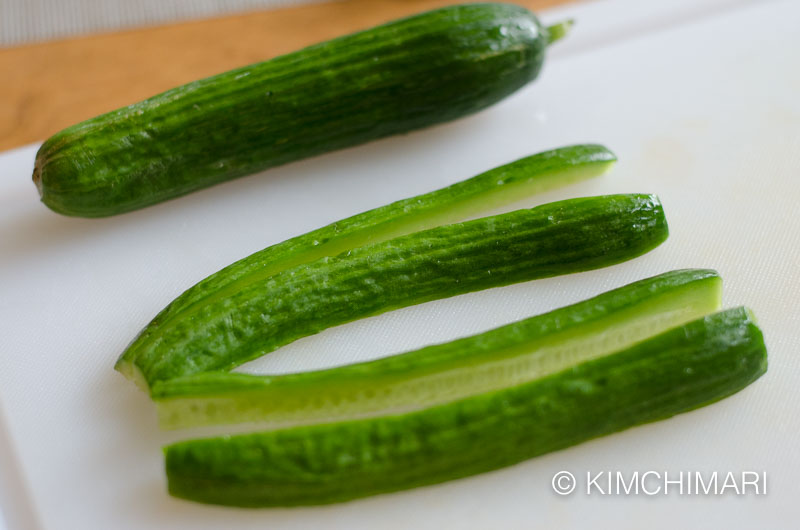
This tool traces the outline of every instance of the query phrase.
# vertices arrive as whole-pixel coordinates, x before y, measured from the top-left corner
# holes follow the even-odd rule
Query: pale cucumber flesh
[[[263,376],[221,372],[200,374],[158,383],[153,388],[153,398],[157,404],[162,428],[178,428],[212,424],[256,422],[261,429],[363,418],[372,416],[408,412],[527,382],[627,347],[649,337],[719,309],[721,300],[721,280],[715,271],[694,269],[669,272],[630,284],[579,303],[467,338],[369,362],[306,373],[272,376]]]

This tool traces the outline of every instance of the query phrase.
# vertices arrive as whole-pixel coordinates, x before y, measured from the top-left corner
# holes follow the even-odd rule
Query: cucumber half
[[[240,260],[208,277],[187,290],[160,312],[140,333],[117,361],[116,369],[146,389],[149,385],[136,368],[133,360],[140,354],[152,348],[175,328],[175,324],[205,310],[211,305],[285,270],[326,257],[334,256],[360,246],[377,243],[443,224],[454,222],[535,194],[597,176],[609,170],[616,160],[615,154],[601,145],[584,144],[564,147],[535,154],[498,167],[447,187],[367,211],[266,248]]]
[[[653,195],[630,194],[572,199],[452,225],[446,225],[354,249],[334,257],[327,257],[283,271],[258,282],[247,284],[231,296],[209,300],[190,318],[175,319],[168,330],[134,343],[131,348],[137,352],[131,361],[150,388],[156,382],[208,371],[227,370],[272,351],[295,340],[347,322],[420,303],[519,282],[606,267],[642,255],[665,241],[669,231],[659,199]]]
[[[495,469],[643,423],[659,420],[706,405],[739,391],[767,371],[767,358],[763,338],[749,311],[740,307],[697,319],[609,355],[575,363],[530,382],[409,413],[239,435],[183,441],[165,448],[169,492],[174,496],[205,503],[251,507],[323,504],[442,482]]]
[[[562,370],[569,366],[617,351],[656,334],[720,309],[722,281],[715,271],[693,269],[673,271],[627,285],[584,301],[474,336],[372,361],[323,370],[286,375],[264,376],[224,372],[203,373],[156,383],[152,390],[162,428],[179,428],[210,424],[253,422],[268,428],[336,421],[413,411],[530,381]]]

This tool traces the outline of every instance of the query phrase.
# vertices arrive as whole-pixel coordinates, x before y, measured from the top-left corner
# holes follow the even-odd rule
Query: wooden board
[[[0,50],[0,78],[7,80],[0,84],[0,151],[44,139],[65,127],[96,115],[137,101],[184,83],[295,50],[302,47],[403,16],[459,2],[451,0],[348,0],[243,14],[234,16],[108,34],[104,34]],[[562,3],[569,0],[524,0],[516,2],[535,10]]]

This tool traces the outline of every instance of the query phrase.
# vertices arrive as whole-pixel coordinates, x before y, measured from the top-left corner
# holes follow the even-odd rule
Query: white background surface
[[[798,2],[677,2],[661,5],[614,0],[544,14],[549,22],[570,11],[579,21],[572,36],[553,52],[539,80],[492,109],[454,123],[305,161],[216,187],[165,204],[110,219],[85,220],[60,217],[39,204],[30,176],[35,146],[0,155],[0,490],[11,528],[42,527],[49,529],[122,528],[581,528],[589,526],[628,528],[794,528],[800,512],[800,458],[797,450],[799,386],[797,298],[800,274],[800,182],[800,43]],[[297,342],[247,367],[259,371],[294,371],[385,355],[478,332],[677,267],[714,267],[725,281],[725,306],[748,304],[758,316],[769,346],[770,372],[746,390],[718,404],[666,421],[626,431],[492,473],[427,488],[319,508],[246,511],[196,505],[166,496],[160,447],[179,435],[158,432],[153,407],[135,387],[111,369],[116,357],[144,324],[182,290],[232,261],[275,242],[385,202],[434,189],[538,150],[579,142],[601,142],[617,152],[620,162],[610,175],[528,201],[527,205],[574,196],[622,192],[658,192],[671,227],[670,240],[646,256],[608,269],[503,288],[426,304],[339,327]],[[767,496],[692,497],[675,495],[647,497],[556,496],[549,485],[554,472],[568,469],[580,478],[603,471],[767,472],[769,487]]]

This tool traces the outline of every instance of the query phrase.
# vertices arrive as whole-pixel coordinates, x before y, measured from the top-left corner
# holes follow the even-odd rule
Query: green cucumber
[[[445,7],[302,49],[296,52],[183,85],[143,101],[71,126],[48,139],[37,152],[33,177],[43,202],[55,212],[73,216],[102,217],[137,209],[231,179],[318,154],[456,119],[492,105],[538,77],[549,41],[562,37],[568,25],[544,29],[533,13],[519,6],[488,3]]]
[[[762,335],[746,308],[736,308],[696,320],[610,355],[576,364],[528,383],[478,395],[413,413],[239,435],[184,441],[165,447],[168,490],[174,496],[205,503],[251,507],[325,504],[436,483],[489,471],[637,425],[659,420],[709,404],[739,391],[767,371],[767,357]]]
[[[721,301],[721,279],[714,270],[694,270],[674,271],[636,282],[581,302],[474,336],[373,361],[317,371],[275,376],[261,376],[224,372],[203,373],[156,383],[151,394],[157,404],[161,426],[165,428],[191,427],[195,425],[258,421],[269,427],[329,422],[417,410],[529,381],[574,365],[577,358],[583,361],[603,356],[719,309]]]
[[[154,383],[201,372],[230,369],[291,342],[333,326],[402,307],[492,287],[604,267],[636,257],[659,245],[669,234],[660,201],[653,195],[632,194],[572,199],[462,223],[447,225],[352,249],[335,257],[326,257],[285,270],[261,280],[245,284],[233,295],[205,300],[190,318],[173,319],[171,326],[156,337],[150,337],[140,349],[134,340],[135,354],[123,354],[122,361],[130,364],[122,371],[150,388]]]
[[[132,359],[167,331],[176,319],[189,318],[205,304],[239,292],[247,285],[262,281],[278,272],[328,256],[333,256],[359,246],[383,241],[446,223],[451,223],[534,194],[599,175],[607,171],[616,161],[615,155],[603,146],[589,144],[564,147],[532,155],[438,190],[406,199],[356,215],[264,249],[236,262],[203,280],[183,293],[152,320],[118,361],[116,369],[134,379]]]

